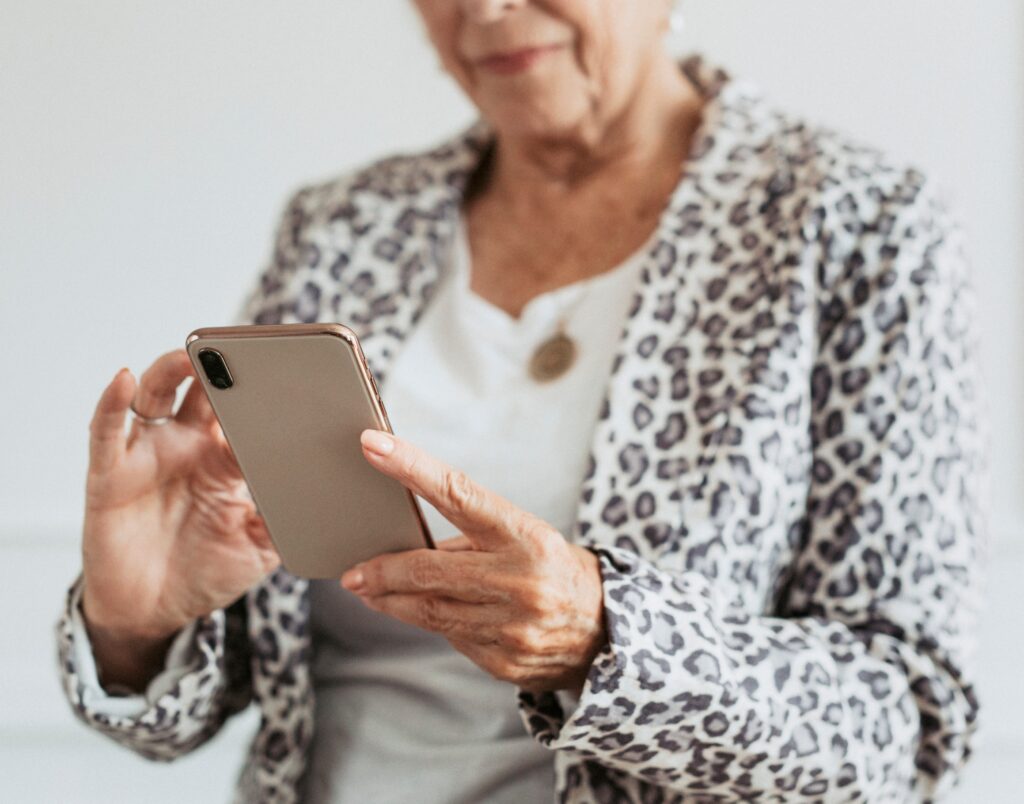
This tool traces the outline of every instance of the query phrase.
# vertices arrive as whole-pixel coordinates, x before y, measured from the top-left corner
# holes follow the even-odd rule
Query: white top
[[[455,238],[454,273],[447,277],[395,361],[381,392],[394,432],[450,464],[466,471],[471,478],[569,534],[585,469],[590,440],[636,283],[641,249],[616,268],[533,297],[516,318],[470,291],[470,261],[464,226],[460,224]],[[575,364],[561,377],[541,384],[530,377],[527,366],[536,347],[555,332],[562,311],[571,311],[565,330],[579,345]],[[458,531],[428,503],[420,500],[432,534],[440,540]]]
[[[380,387],[394,432],[570,535],[594,428],[646,244],[617,268],[533,297],[516,318],[470,291],[470,259],[464,224],[459,221],[451,267]],[[493,679],[439,637],[369,610],[332,579],[310,582],[316,701],[315,733],[303,800],[321,802],[396,800],[415,791],[418,801],[453,801],[465,796],[492,801],[546,800],[555,786],[550,752],[531,739],[521,723],[513,685]],[[529,377],[528,364],[535,347],[553,333],[563,312],[570,312],[565,330],[579,345],[576,361],[565,375],[542,384]],[[145,694],[108,699],[111,713],[139,714],[188,669],[190,627],[177,638],[166,670],[151,683]],[[459,531],[421,497],[420,503],[434,539],[445,540]],[[83,675],[95,681],[87,639],[76,610],[76,638]],[[101,711],[105,694],[96,683],[90,691],[94,706]],[[572,694],[561,693],[566,709],[576,704]]]

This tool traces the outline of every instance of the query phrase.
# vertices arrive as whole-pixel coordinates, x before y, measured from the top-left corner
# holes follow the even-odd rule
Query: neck
[[[636,176],[638,172],[661,164],[682,165],[690,137],[684,135],[696,127],[701,107],[701,96],[668,55],[655,62],[625,106],[607,120],[589,120],[569,134],[553,137],[516,136],[499,133],[487,177],[482,180],[487,193],[517,207],[524,205],[535,209],[547,203],[556,203],[597,176],[612,180],[620,174]]]

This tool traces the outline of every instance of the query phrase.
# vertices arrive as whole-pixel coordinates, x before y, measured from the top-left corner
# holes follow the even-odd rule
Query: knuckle
[[[474,509],[478,499],[478,489],[465,472],[456,468],[445,472],[442,491],[444,498],[455,511],[464,515]]]
[[[534,581],[523,583],[520,589],[519,600],[524,609],[531,614],[540,616],[549,614],[555,607],[554,597],[545,584]]]
[[[415,451],[407,452],[401,461],[401,473],[407,478],[413,478],[417,476],[419,472],[419,466],[420,460]]]
[[[440,601],[436,598],[432,597],[425,597],[420,603],[420,613],[424,626],[429,630],[436,631],[440,631],[444,629],[446,625],[446,619],[444,615]]]
[[[535,560],[544,561],[562,559],[561,552],[564,548],[565,540],[561,533],[547,522],[536,517],[530,516],[522,528],[524,540],[528,545]]]
[[[529,624],[520,624],[516,623],[505,627],[503,634],[505,645],[512,650],[519,654],[535,654],[540,652],[542,645],[542,635],[539,629]]]
[[[414,557],[410,562],[408,572],[409,579],[416,588],[423,589],[428,589],[436,584],[438,575],[436,566],[432,559],[432,557],[426,554],[421,554]]]
[[[381,566],[375,560],[362,564],[361,571],[367,585],[374,590],[381,590],[385,585],[383,572]]]

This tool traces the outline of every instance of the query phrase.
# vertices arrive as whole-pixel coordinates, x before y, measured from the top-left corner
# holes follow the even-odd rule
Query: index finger
[[[443,462],[407,441],[392,434],[368,428],[361,433],[361,441],[365,452],[379,470],[398,480],[408,488],[428,501],[450,522],[474,541],[486,540],[488,536],[499,536],[504,543],[518,534],[520,512],[509,500],[474,482],[462,471]],[[374,444],[391,444],[391,451],[385,454],[375,451]]]

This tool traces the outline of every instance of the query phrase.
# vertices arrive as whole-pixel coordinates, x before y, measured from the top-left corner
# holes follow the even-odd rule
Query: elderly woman
[[[262,719],[237,785],[237,801],[485,801],[932,800],[952,787],[970,753],[978,712],[972,665],[986,467],[971,282],[958,230],[922,173],[873,149],[774,109],[760,91],[696,54],[676,63],[659,44],[674,12],[666,0],[417,0],[418,8],[445,67],[480,110],[480,120],[432,151],[389,158],[295,194],[284,215],[272,259],[240,316],[247,323],[342,321],[358,333],[398,434],[363,431],[365,460],[418,494],[440,548],[382,555],[332,580],[306,581],[285,572],[197,382],[174,412],[175,390],[192,372],[182,350],[163,355],[136,381],[123,369],[102,392],[92,423],[82,572],[70,589],[57,633],[66,695],[82,720],[147,758],[171,761],[211,739],[228,717],[255,702]]]

